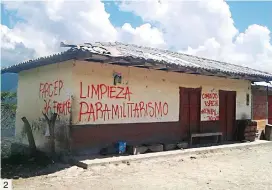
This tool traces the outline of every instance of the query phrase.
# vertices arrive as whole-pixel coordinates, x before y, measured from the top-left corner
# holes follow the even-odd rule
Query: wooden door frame
[[[228,94],[233,93],[235,97],[235,102],[234,102],[235,104],[233,109],[234,113],[233,126],[232,133],[231,135],[233,136],[235,132],[235,129],[234,131],[236,124],[235,126],[236,116],[236,107],[237,101],[236,103],[237,99],[237,92],[235,91],[219,90],[219,119],[220,129],[221,131],[221,127],[222,123],[221,125],[220,110],[221,110],[220,107],[220,95],[221,93],[225,93]],[[225,136],[222,138],[226,138],[228,134],[227,135],[228,131],[228,126],[225,127],[227,127]],[[225,112],[226,114],[228,113],[226,112]],[[226,110],[228,110],[227,108]]]
[[[198,91],[200,93],[199,100],[199,105],[200,103],[199,110],[199,114],[198,118],[199,122],[199,129],[200,131],[201,123],[201,99],[202,87],[195,88],[179,87],[179,113],[180,111],[179,115],[179,119],[180,127],[184,127],[186,126],[182,126],[182,116],[181,118],[182,114],[181,112],[182,110],[182,104],[181,100],[182,102],[181,94],[182,96],[182,91],[186,89],[187,90],[194,91]],[[192,135],[191,134],[191,126],[189,126],[189,131],[187,135],[188,136]]]

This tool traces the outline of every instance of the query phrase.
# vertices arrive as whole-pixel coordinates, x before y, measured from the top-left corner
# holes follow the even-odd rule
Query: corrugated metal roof
[[[2,72],[20,72],[20,71],[40,66],[54,63],[66,60],[73,59],[86,58],[90,57],[89,61],[90,60],[95,59],[95,55],[102,55],[107,57],[104,59],[109,59],[113,58],[115,64],[118,64],[119,61],[124,59],[129,58],[128,65],[134,61],[137,60],[143,64],[150,62],[160,64],[167,65],[168,68],[174,68],[179,69],[184,68],[181,72],[185,71],[186,69],[193,70],[197,70],[199,74],[222,76],[222,73],[228,76],[236,77],[240,76],[253,81],[272,81],[272,74],[267,72],[257,70],[250,68],[228,63],[213,60],[171,51],[154,48],[139,46],[130,44],[126,44],[117,42],[113,43],[108,43],[98,42],[93,44],[88,43],[80,45],[68,45],[61,43],[61,47],[71,47],[68,51],[59,54],[44,58],[41,58],[2,69]]]
[[[102,47],[109,48],[116,48],[123,56],[127,56],[140,57],[146,59],[151,59],[159,61],[165,61],[163,62],[178,64],[185,67],[194,68],[200,68],[210,70],[226,72],[240,74],[259,75],[264,76],[272,76],[272,74],[267,72],[260,71],[246,67],[241,66],[224,62],[217,61],[181,53],[173,52],[167,50],[163,50],[159,49],[133,45],[120,43],[99,43]]]

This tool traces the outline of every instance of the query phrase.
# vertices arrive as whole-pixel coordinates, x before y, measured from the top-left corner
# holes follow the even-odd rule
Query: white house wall
[[[34,136],[37,146],[41,148],[46,148],[48,141],[48,128],[42,113],[46,113],[50,116],[50,112],[57,112],[59,116],[56,123],[56,131],[61,130],[62,136],[65,135],[64,127],[70,124],[70,118],[73,125],[128,123],[171,122],[175,122],[179,121],[179,87],[197,88],[201,87],[202,91],[201,110],[202,110],[201,121],[214,120],[218,120],[219,109],[217,93],[222,90],[236,91],[237,95],[236,100],[236,120],[240,119],[251,118],[251,102],[246,106],[246,95],[251,93],[250,82],[245,80],[238,80],[207,76],[193,75],[161,71],[132,67],[127,67],[108,64],[95,63],[84,61],[70,61],[49,65],[25,71],[19,73],[17,113],[16,116],[16,135],[18,140],[24,143],[27,143],[26,135],[23,131],[24,125],[21,118],[26,117],[32,126],[34,132]],[[115,74],[122,76],[121,84],[113,85]],[[98,93],[96,92],[97,87],[103,89]],[[206,109],[215,110],[210,113],[204,110]],[[94,89],[92,98],[92,84]],[[207,96],[210,94],[214,94],[214,96]],[[50,86],[50,91],[46,90]]]
[[[73,103],[73,124],[77,125],[94,124],[123,123],[167,122],[179,121],[179,87],[197,88],[202,87],[201,106],[201,121],[214,120],[219,120],[219,90],[236,91],[237,95],[236,100],[236,119],[251,118],[251,102],[246,106],[246,95],[250,94],[250,82],[245,80],[238,80],[215,77],[185,74],[161,71],[132,67],[124,67],[116,65],[107,64],[93,63],[82,61],[77,61],[73,69],[74,102]],[[140,101],[144,105],[141,111],[135,113],[135,106],[132,116],[128,106],[137,103],[139,106]],[[156,112],[159,114],[148,114],[153,110],[147,103],[157,104],[161,104],[161,111]],[[130,92],[118,98],[114,97],[110,97],[110,89],[117,91]],[[114,73],[120,74],[122,78],[121,84],[113,85]],[[104,95],[99,97],[95,93],[95,89],[102,84]],[[119,105],[119,118],[116,112],[116,106]],[[95,106],[100,108],[102,103],[103,112]],[[211,97],[211,94],[216,96]]]
[[[72,65],[72,61],[62,63],[49,65],[25,71],[19,73],[19,79],[17,93],[18,98],[17,101],[16,126],[16,136],[18,140],[26,144],[28,143],[24,129],[24,124],[21,118],[26,117],[33,129],[34,137],[37,147],[42,148],[47,144],[49,132],[47,124],[43,115],[45,113],[50,117],[53,112],[57,112],[59,115],[56,122],[56,131],[61,129],[63,133],[64,125],[68,125],[69,123],[71,108],[71,99],[72,91],[71,84],[72,74],[71,69]]]

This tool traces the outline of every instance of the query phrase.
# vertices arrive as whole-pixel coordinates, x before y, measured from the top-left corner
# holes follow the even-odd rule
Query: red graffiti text
[[[61,80],[57,80],[53,82],[50,82],[40,83],[39,94],[40,98],[44,98],[56,96],[59,96],[62,88],[63,88],[63,81]]]
[[[214,121],[219,120],[219,116],[207,116],[208,120],[210,121]]]
[[[218,93],[203,93],[202,95],[202,99],[218,99],[219,97],[218,98]]]
[[[201,114],[206,114],[214,116],[217,116],[218,114],[216,109],[210,108],[205,108],[201,110]]]
[[[121,104],[107,104],[100,102],[92,103],[88,103],[84,101],[83,100],[80,104],[79,121],[82,121],[82,117],[85,116],[87,117],[87,121],[92,121],[94,122],[100,118],[104,120],[104,121],[109,120],[119,119],[126,118],[132,118],[153,117],[162,117],[168,114],[168,104],[165,102],[147,102],[147,103],[142,101],[137,103],[129,102]]]
[[[51,99],[46,99],[48,100],[44,100],[45,102],[43,110],[43,113],[49,114],[50,112],[59,114],[60,115],[69,115],[67,114],[71,113],[71,103],[70,99],[68,99],[64,101],[54,101],[56,100],[52,101]]]
[[[209,107],[212,106],[219,106],[218,100],[207,100],[205,101],[204,102],[205,106]]]
[[[201,115],[205,118],[210,121],[213,120],[219,120],[219,98],[218,93],[203,93],[201,97],[202,97],[203,106],[204,106],[201,111]]]
[[[131,92],[129,87],[128,86],[124,87],[118,86],[112,86],[104,84],[99,84],[95,85],[93,84],[85,86],[86,92],[87,93],[83,93],[83,84],[84,83],[80,82],[80,98],[95,98],[99,100],[104,99],[123,99],[130,100],[132,92]]]

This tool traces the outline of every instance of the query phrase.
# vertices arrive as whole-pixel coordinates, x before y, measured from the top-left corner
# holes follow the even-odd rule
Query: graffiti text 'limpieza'
[[[94,85],[95,84],[88,85],[83,88],[83,84],[84,83],[80,82],[80,96],[81,100],[79,104],[80,104],[79,117],[79,121],[82,121],[84,115],[88,121],[95,121],[99,119],[105,120],[110,120],[126,118],[154,117],[162,117],[168,114],[168,106],[167,102],[158,101],[151,101],[147,102],[143,101],[132,102],[131,97],[133,94],[131,90],[128,86],[112,86],[104,84],[100,84]],[[119,99],[123,99],[125,102],[119,104],[104,102],[106,100],[116,100]],[[87,98],[93,100],[87,100]],[[94,98],[97,101],[93,101]]]

